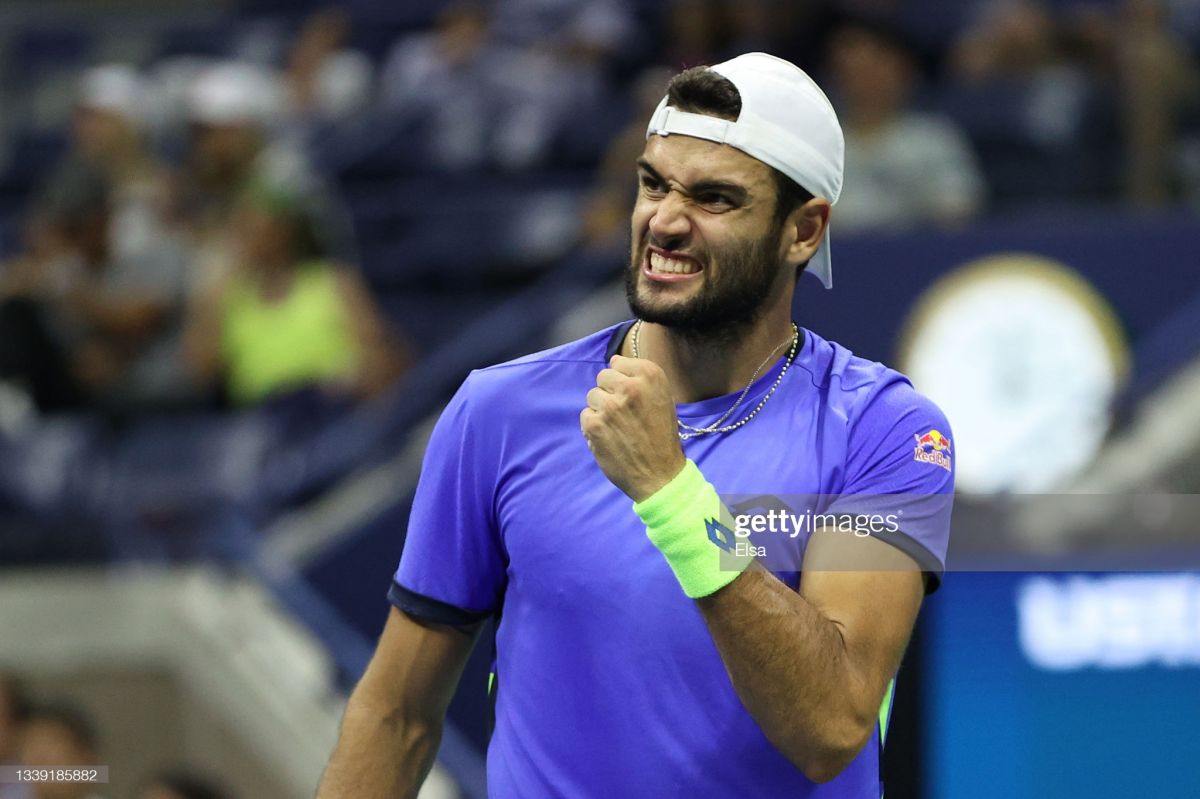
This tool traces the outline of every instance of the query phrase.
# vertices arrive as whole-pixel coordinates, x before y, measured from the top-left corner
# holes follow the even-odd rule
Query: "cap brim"
[[[810,260],[805,270],[818,278],[826,289],[831,289],[833,284],[830,249],[830,237],[827,231],[825,236],[819,248]]]

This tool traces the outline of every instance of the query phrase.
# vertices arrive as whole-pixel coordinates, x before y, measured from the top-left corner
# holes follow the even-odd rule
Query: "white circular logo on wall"
[[[966,493],[1045,492],[1078,473],[1095,457],[1109,426],[1111,405],[1127,371],[1128,347],[1109,303],[1080,275],[1062,264],[1036,255],[1009,253],[969,263],[936,282],[922,297],[908,319],[902,339],[900,365],[916,387],[939,405],[952,425],[957,463],[957,487]]]

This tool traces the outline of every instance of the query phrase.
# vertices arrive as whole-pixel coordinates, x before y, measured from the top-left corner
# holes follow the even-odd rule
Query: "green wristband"
[[[730,583],[753,562],[753,556],[735,554],[737,541],[731,516],[720,500],[714,487],[707,481],[694,462],[689,459],[681,472],[652,496],[633,505],[634,510],[645,524],[649,538],[665,557],[686,595],[694,599],[710,595]]]

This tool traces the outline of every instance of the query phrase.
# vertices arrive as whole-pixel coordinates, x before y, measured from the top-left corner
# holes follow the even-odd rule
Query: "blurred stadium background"
[[[426,436],[441,407],[469,370],[579,336],[626,316],[621,279],[636,157],[648,115],[672,71],[754,49],[792,58],[827,86],[848,134],[847,185],[833,223],[837,289],[802,280],[795,318],[861,354],[902,367],[949,412],[962,471],[950,575],[929,602],[901,675],[884,771],[891,797],[1184,796],[1200,784],[1193,733],[1200,710],[1200,545],[1189,498],[1200,484],[1200,5],[1190,0],[493,0],[489,2],[246,0],[6,0],[0,7],[0,681],[0,762],[110,764],[104,797],[310,796],[335,737],[340,710],[380,631]],[[489,646],[481,642],[462,682],[427,796],[483,797]]]

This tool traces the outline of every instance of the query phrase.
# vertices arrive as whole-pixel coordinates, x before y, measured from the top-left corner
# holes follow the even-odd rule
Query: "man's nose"
[[[649,223],[649,230],[656,243],[662,246],[685,239],[690,232],[691,224],[687,211],[687,200],[678,191],[670,191],[657,205]]]

